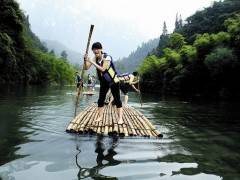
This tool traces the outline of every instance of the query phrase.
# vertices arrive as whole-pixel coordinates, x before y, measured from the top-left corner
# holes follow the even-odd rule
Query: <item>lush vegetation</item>
[[[68,57],[63,52],[63,58],[59,58],[55,57],[54,53],[48,53],[46,48],[41,42],[35,34],[31,31],[30,26],[28,19],[22,12],[19,8],[18,3],[13,0],[0,0],[0,83],[3,84],[8,83],[22,83],[39,84],[48,82],[53,83],[69,83],[73,82],[74,76],[74,69],[64,58]]]
[[[220,97],[233,98],[240,97],[240,85],[237,80],[240,74],[240,2],[235,0],[226,0],[222,2],[216,2],[210,7],[198,12],[187,19],[187,23],[181,27],[176,28],[173,34],[167,34],[165,29],[161,35],[158,47],[154,50],[152,54],[146,57],[143,63],[140,65],[139,70],[143,77],[142,86],[144,91],[153,90],[160,93],[165,93],[191,95],[204,95],[214,97]]]

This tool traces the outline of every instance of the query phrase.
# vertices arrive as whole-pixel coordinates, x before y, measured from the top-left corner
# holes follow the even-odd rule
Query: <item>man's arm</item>
[[[132,84],[136,84],[139,83],[139,80],[135,80],[137,81],[133,81]]]
[[[92,64],[99,70],[103,72],[107,69],[108,69],[110,65],[110,61],[108,60],[103,60],[103,66],[102,67],[97,64],[97,63],[92,60],[88,59],[88,62]]]
[[[139,94],[140,90],[136,88],[133,84],[131,84],[132,88],[137,92],[138,92]]]

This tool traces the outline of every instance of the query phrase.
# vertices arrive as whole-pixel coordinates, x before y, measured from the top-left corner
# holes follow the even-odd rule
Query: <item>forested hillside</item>
[[[154,91],[160,93],[165,93],[187,95],[201,95],[214,97],[231,98],[240,97],[240,86],[236,79],[240,76],[240,1],[234,0],[226,0],[222,2],[215,2],[212,6],[197,12],[186,20],[186,24],[181,27],[175,28],[175,32],[171,34],[163,33],[157,50],[151,55],[145,58],[144,62],[140,65],[139,69],[143,77],[142,86],[144,91]]]
[[[28,19],[19,8],[18,3],[13,0],[0,0],[0,83],[5,84],[22,83],[39,84],[48,82],[53,83],[68,83],[73,81],[74,70],[71,65],[69,65],[65,59],[56,57],[52,54],[47,52],[47,48],[43,45],[37,36],[31,31],[30,26]]]
[[[137,66],[141,63],[142,63],[143,59],[155,48],[157,47],[159,40],[159,38],[158,38],[151,40],[145,43],[142,43],[141,46],[140,46],[127,57],[123,58],[116,62],[117,67],[119,68],[121,72],[130,72],[135,71]]]
[[[44,40],[44,45],[48,48],[50,52],[54,54],[58,57],[61,57],[64,53],[65,52],[66,52],[67,58],[69,62],[70,63],[75,65],[76,64],[82,64],[83,62],[83,55],[80,53],[70,49],[68,47],[57,41],[49,40]]]

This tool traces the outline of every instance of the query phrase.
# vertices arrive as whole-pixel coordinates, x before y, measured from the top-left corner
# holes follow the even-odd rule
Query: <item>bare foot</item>
[[[124,123],[122,119],[119,119],[118,121],[118,125],[119,123],[120,125]]]

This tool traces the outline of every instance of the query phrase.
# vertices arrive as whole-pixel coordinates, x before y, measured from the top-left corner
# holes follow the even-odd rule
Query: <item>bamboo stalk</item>
[[[112,116],[113,118],[113,133],[119,134],[118,133],[118,128],[117,117],[116,108],[114,105],[112,113],[113,112]]]
[[[93,116],[87,125],[89,127],[91,127],[95,119],[97,114],[98,114],[97,109],[96,107],[93,107],[94,116]]]
[[[145,124],[149,124],[147,125],[150,126],[152,132],[153,132],[157,135],[155,136],[162,137],[162,135],[149,121],[142,113],[136,110],[136,114],[137,113],[142,116],[143,120],[147,123]]]
[[[95,122],[97,121],[93,122],[93,132],[96,133],[97,133],[99,122]],[[96,120],[98,118],[99,114],[97,112]]]
[[[137,129],[142,137],[143,135],[144,137],[145,133],[142,129],[140,125],[139,125],[137,121],[136,122],[134,118],[133,120],[133,116],[132,118],[128,111],[128,109],[126,109],[125,112],[128,116],[131,121],[132,121],[135,126],[135,129]]]
[[[81,121],[81,125],[80,123],[78,127],[77,126],[77,130],[79,133],[83,133],[85,126],[88,122],[89,121],[89,117],[91,117],[91,116],[94,112],[95,111],[90,111],[90,113],[89,111],[85,117],[84,115],[84,118],[82,122]],[[93,108],[92,106],[91,108]]]
[[[101,133],[104,134],[105,132],[105,128],[107,123],[108,117],[108,110],[109,112],[108,106],[103,107],[106,109],[105,114],[105,118],[103,120],[103,124],[101,129]]]
[[[96,134],[97,133],[98,125],[100,123],[95,121],[94,124],[93,130]],[[98,116],[97,117],[98,119]]]
[[[104,108],[103,112],[103,116],[101,120],[100,120],[98,124],[97,133],[99,134],[103,133],[102,132],[101,128],[102,130],[103,121],[105,117],[106,113],[106,108]]]
[[[113,111],[113,107],[111,104],[110,109],[111,114],[109,114],[109,130],[108,135],[112,135],[113,129],[113,114],[112,116]]]
[[[132,118],[136,120],[138,124],[140,124],[146,134],[146,136],[153,136],[151,132],[150,128],[145,122],[142,118],[142,116],[136,116],[134,112],[135,110],[131,108],[130,107],[128,111],[129,113],[132,117]]]
[[[123,125],[123,132],[125,136],[129,136],[129,134],[127,128],[127,124],[123,124],[122,127]]]
[[[104,134],[107,135],[108,135],[109,131],[109,126],[110,114],[111,110],[110,112],[110,108],[111,107],[107,106],[107,111],[106,118],[107,116],[104,129]]]
[[[91,125],[94,118],[94,116],[96,113],[96,109],[93,104],[89,106],[91,106],[92,107],[90,111],[87,111],[92,114],[87,118],[87,119],[86,123],[83,129],[84,132],[87,133],[88,133],[89,129],[90,124]]]
[[[127,112],[127,108],[124,108],[123,112],[124,110],[124,114],[128,123],[129,124],[132,131],[135,131],[135,135],[139,135],[139,132],[138,132],[135,124],[130,117]]]
[[[91,123],[91,124],[88,129],[88,132],[91,134],[95,134],[96,132],[94,130],[94,126],[95,128],[94,124],[96,119],[97,119],[98,115],[97,111],[94,115],[93,120]]]
[[[87,45],[86,49],[85,54],[88,54],[90,43],[92,35],[93,29],[94,29],[94,25],[92,25],[91,24],[89,33],[88,38]],[[75,111],[75,116],[76,116],[78,101],[79,103],[80,96],[82,89],[82,84],[80,84],[79,88],[78,89],[77,98],[76,96]],[[85,64],[85,60],[83,63],[81,75],[82,82],[80,82],[83,83],[84,72]]]
[[[134,136],[138,135],[137,134],[136,132],[133,124],[129,119],[125,113],[123,115],[128,124],[130,129],[131,129],[133,137]],[[124,113],[126,109],[125,110],[125,106],[123,109]]]
[[[133,136],[132,130],[131,129],[126,119],[125,115],[123,115],[123,120],[126,127],[127,133],[126,137],[127,136]]]
[[[123,125],[118,124],[119,132],[119,136],[124,136]]]
[[[83,112],[78,115],[80,116],[78,116],[71,121],[68,126],[66,130],[67,132],[71,132],[69,131],[74,130],[74,125],[77,124],[78,119],[85,113]]]
[[[94,112],[89,122],[86,126],[88,132],[91,133],[93,132],[93,129],[94,125],[93,127],[94,121],[97,117],[98,114],[97,109],[98,108],[94,107]]]
[[[83,118],[87,113],[87,110],[91,109],[91,107],[86,107],[88,108],[84,108],[86,109],[82,112],[76,117],[72,120],[74,123],[72,123],[72,125],[67,128],[67,131],[75,131],[76,133],[77,129],[77,126],[82,122]]]

